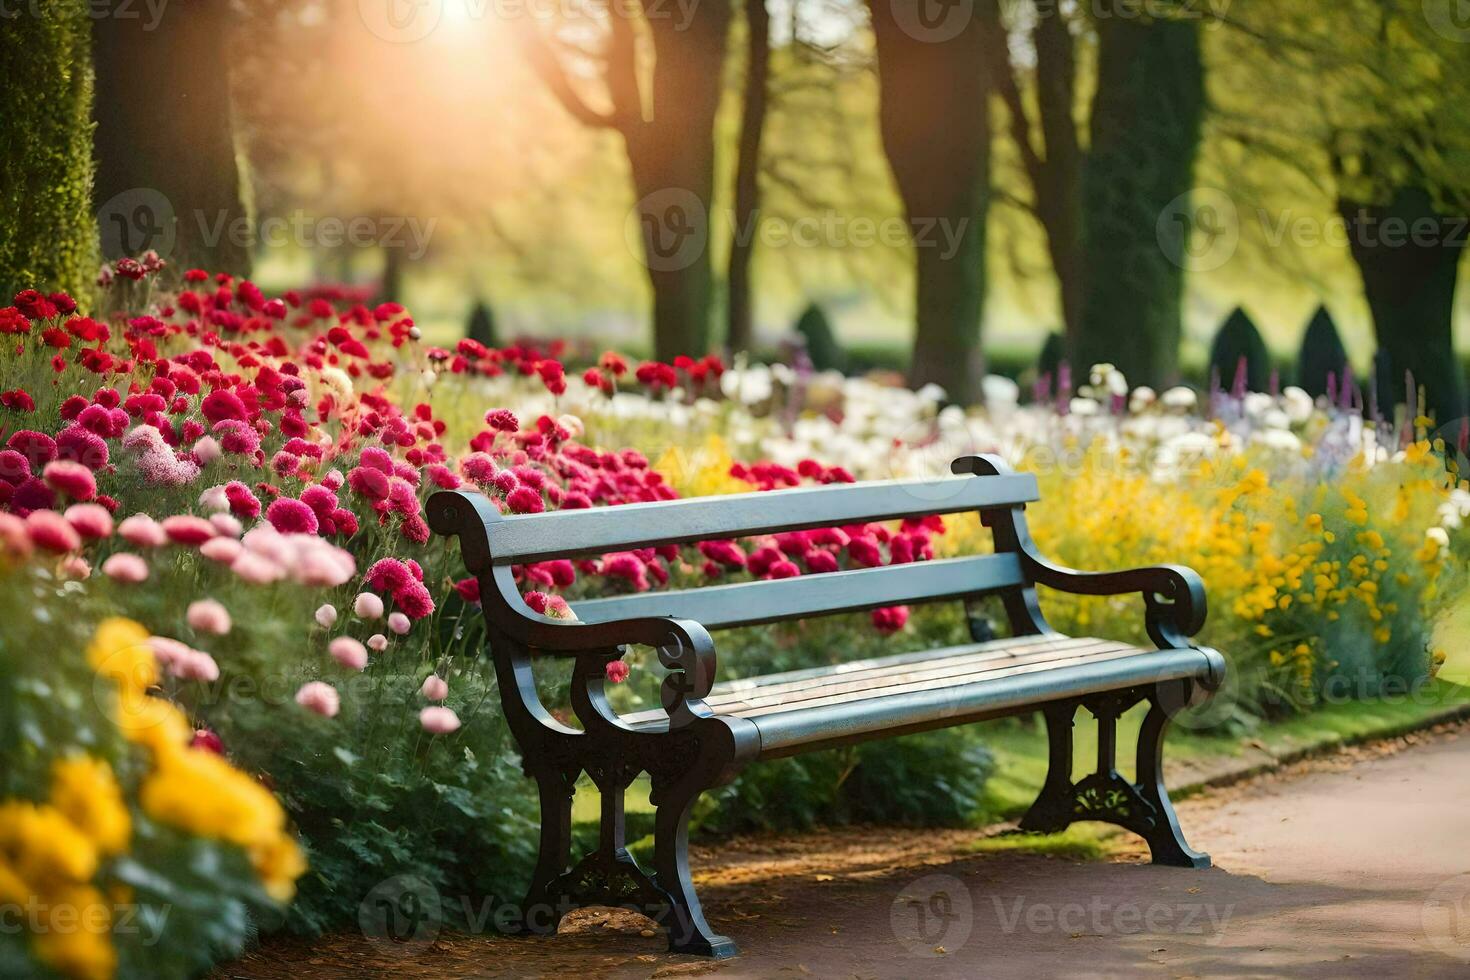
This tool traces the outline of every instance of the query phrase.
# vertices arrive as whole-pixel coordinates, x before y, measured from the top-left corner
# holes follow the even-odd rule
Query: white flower
[[[1149,386],[1140,386],[1132,391],[1129,401],[1129,410],[1134,414],[1142,413],[1158,399],[1157,393]]]
[[[1303,389],[1296,386],[1287,386],[1282,393],[1283,408],[1293,424],[1302,424],[1310,418],[1315,408],[1314,399]]]
[[[1258,418],[1275,407],[1275,401],[1270,394],[1259,392],[1251,392],[1246,394],[1244,401],[1244,409],[1248,417]]]
[[[338,613],[335,607],[330,604],[324,604],[316,610],[314,615],[315,621],[324,628],[330,629],[336,622],[338,618]]]
[[[228,511],[230,507],[223,485],[216,485],[202,492],[199,498],[199,505],[201,509],[210,512]]]
[[[1255,433],[1251,438],[1253,443],[1275,451],[1290,452],[1301,452],[1301,442],[1299,438],[1288,430],[1283,428],[1265,428]]]
[[[981,386],[983,397],[987,407],[992,410],[996,410],[1013,407],[1019,403],[1020,390],[1018,385],[1012,380],[1000,375],[987,375],[982,378]]]
[[[1435,542],[1442,549],[1448,549],[1450,542],[1449,536],[1446,530],[1442,527],[1431,527],[1426,530],[1425,534],[1426,538]]]
[[[1129,390],[1126,378],[1121,371],[1115,369],[1108,372],[1105,378],[1105,385],[1110,395],[1121,396],[1127,395]]]
[[[1098,415],[1100,411],[1100,406],[1098,402],[1090,398],[1077,397],[1070,400],[1070,412],[1074,415],[1081,417],[1092,417]]]
[[[1186,411],[1193,410],[1198,404],[1197,394],[1190,388],[1183,386],[1176,386],[1165,391],[1161,398],[1161,402],[1166,408]]]
[[[938,404],[947,400],[947,393],[943,387],[931,382],[926,384],[914,393],[919,400],[932,404]]]

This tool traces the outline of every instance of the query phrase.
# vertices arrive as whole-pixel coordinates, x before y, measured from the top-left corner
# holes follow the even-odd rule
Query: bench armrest
[[[669,717],[671,728],[679,728],[713,713],[701,701],[713,687],[717,666],[715,645],[708,631],[697,621],[673,617],[647,617],[593,624],[578,624],[537,617],[520,620],[525,626],[523,635],[517,637],[539,652],[555,655],[575,656],[612,650],[628,644],[651,646],[657,650],[660,662],[670,672],[661,685],[661,702]]]
[[[1023,565],[1035,582],[1070,594],[1104,596],[1141,593],[1145,601],[1147,626],[1150,637],[1162,648],[1184,647],[1203,626],[1207,615],[1207,600],[1202,578],[1190,568],[1178,565],[1163,565],[1108,572],[1083,572],[1050,562],[1028,548],[1023,553]]]

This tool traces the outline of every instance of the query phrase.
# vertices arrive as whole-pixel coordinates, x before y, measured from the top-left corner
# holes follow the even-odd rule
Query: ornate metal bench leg
[[[1211,860],[1209,856],[1190,847],[1185,839],[1165,785],[1162,763],[1164,735],[1170,721],[1169,715],[1156,698],[1150,698],[1150,707],[1139,733],[1136,762],[1136,773],[1139,792],[1155,811],[1152,829],[1144,835],[1150,847],[1153,863],[1166,865],[1201,869],[1211,867]]]
[[[531,773],[538,785],[541,816],[540,846],[531,884],[522,905],[522,932],[547,935],[556,933],[561,917],[567,909],[556,883],[567,871],[570,861],[572,824],[572,804],[576,774],[565,772],[556,767],[539,768]]]
[[[654,867],[656,884],[668,895],[669,905],[662,923],[668,930],[671,952],[708,956],[719,959],[735,956],[740,951],[732,939],[715,933],[706,921],[690,875],[687,850],[689,821],[694,802],[704,787],[699,782],[685,780],[662,794],[656,811]]]
[[[1047,776],[1037,799],[1019,823],[1020,829],[1027,832],[1054,833],[1065,829],[1073,819],[1074,789],[1072,780],[1073,758],[1073,729],[1076,703],[1046,706],[1043,710],[1049,742],[1049,758]]]
[[[1035,803],[1020,822],[1020,829],[1027,832],[1056,833],[1078,820],[1096,820],[1111,823],[1138,834],[1149,844],[1153,863],[1180,867],[1209,868],[1210,858],[1187,845],[1164,784],[1162,762],[1163,740],[1170,718],[1156,690],[1147,694],[1136,690],[1095,695],[1082,702],[1097,719],[1098,733],[1097,771],[1073,783],[1072,779],[1074,704],[1054,705],[1044,708],[1049,738],[1049,767],[1047,777]],[[1129,782],[1116,769],[1116,727],[1119,716],[1146,697],[1150,706],[1138,736],[1136,782]]]

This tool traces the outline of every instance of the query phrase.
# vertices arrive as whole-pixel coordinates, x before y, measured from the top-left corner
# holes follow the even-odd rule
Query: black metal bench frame
[[[671,950],[724,958],[738,952],[733,941],[712,931],[704,916],[690,874],[687,849],[690,813],[699,793],[728,782],[754,760],[1040,709],[1047,721],[1050,759],[1046,781],[1020,828],[1053,833],[1080,819],[1112,822],[1145,838],[1155,863],[1203,869],[1210,858],[1187,845],[1163,782],[1162,753],[1165,730],[1175,712],[1208,698],[1225,678],[1221,654],[1188,642],[1204,624],[1206,604],[1202,580],[1188,568],[1167,566],[1088,574],[1054,565],[1040,556],[1027,530],[1024,506],[1040,498],[1034,476],[1015,473],[995,456],[970,456],[953,462],[954,479],[842,485],[506,517],[481,495],[460,491],[436,493],[427,505],[431,525],[438,534],[459,536],[464,565],[478,578],[487,634],[507,721],[521,751],[524,770],[538,785],[542,819],[539,856],[523,906],[523,931],[551,934],[566,911],[590,905],[635,907],[667,928]],[[889,697],[796,714],[783,743],[763,746],[761,728],[748,718],[714,712],[705,701],[716,680],[716,652],[709,630],[898,605],[999,595],[1016,637],[1056,636],[1042,615],[1035,587],[1088,595],[1143,594],[1148,634],[1160,650],[1026,676],[1010,688],[963,703]],[[977,510],[994,537],[996,555],[580,601],[575,622],[540,616],[522,601],[511,566],[667,544]],[[606,667],[634,644],[655,647],[665,669],[658,720],[632,723],[612,709],[604,689]],[[641,773],[648,772],[656,814],[651,874],[639,866],[625,847],[624,793]],[[531,662],[541,655],[572,660],[571,702],[582,731],[559,722],[538,699]],[[572,796],[583,771],[599,789],[601,803],[600,841],[596,850],[572,864]],[[1095,715],[1099,730],[1097,771],[1074,783],[1072,725],[1079,706]],[[1135,781],[1116,769],[1116,719],[1143,701],[1150,705],[1137,744]],[[856,705],[890,712],[892,720],[853,722]]]

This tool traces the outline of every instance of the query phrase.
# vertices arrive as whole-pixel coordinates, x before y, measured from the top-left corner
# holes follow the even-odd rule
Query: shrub
[[[1319,306],[1312,316],[1303,337],[1297,365],[1297,385],[1315,398],[1326,394],[1329,374],[1340,384],[1344,380],[1349,361],[1346,351],[1332,317],[1325,306]]]
[[[1232,389],[1244,363],[1246,389],[1250,391],[1265,391],[1269,386],[1272,367],[1269,354],[1258,329],[1242,308],[1237,307],[1224,322],[1213,341],[1209,361],[1210,373],[1218,378],[1221,385],[1227,389]]]
[[[794,327],[796,333],[803,338],[808,356],[817,370],[844,370],[846,366],[846,357],[827,316],[819,305],[812,303],[802,312]]]

